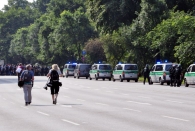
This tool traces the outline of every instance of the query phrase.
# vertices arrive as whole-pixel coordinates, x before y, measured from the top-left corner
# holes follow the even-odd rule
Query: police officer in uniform
[[[170,75],[169,74],[170,78],[170,86],[173,86],[174,82],[175,75],[174,77],[175,73],[175,67],[177,66],[173,65],[172,66],[169,71]]]
[[[147,63],[145,67],[143,70],[144,79],[143,83],[145,86],[146,77],[147,79],[149,84],[150,84],[150,80],[149,76],[150,72],[149,65]]]
[[[174,86],[178,85],[176,86],[179,87],[180,87],[181,83],[181,73],[182,69],[180,64],[175,68],[175,72],[174,77],[175,77]]]

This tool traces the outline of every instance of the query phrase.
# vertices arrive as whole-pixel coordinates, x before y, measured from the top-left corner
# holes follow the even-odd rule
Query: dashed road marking
[[[74,125],[79,126],[80,124],[67,120],[63,119],[61,120],[63,121]]]
[[[24,107],[26,106],[21,106],[21,108],[28,109],[30,108]]]
[[[128,101],[126,102],[137,104],[148,105],[152,105],[149,103],[145,103],[132,101]]]
[[[178,103],[182,104],[183,102],[171,100],[165,100],[165,101],[174,103]]]
[[[37,112],[39,113],[46,116],[48,116],[50,115],[42,112],[38,111]]]
[[[136,110],[127,108],[123,108],[124,110],[128,110],[136,112],[142,112],[140,110]]]
[[[100,103],[94,103],[98,105],[108,106],[108,104]]]
[[[72,108],[72,106],[70,105],[60,105],[63,107]]]
[[[139,96],[137,97],[149,99],[151,97]]]
[[[168,116],[161,116],[166,118],[173,119],[183,121],[187,122],[191,120],[189,120],[183,119],[174,117]]]
[[[129,96],[129,94],[128,94],[122,94],[120,95]]]

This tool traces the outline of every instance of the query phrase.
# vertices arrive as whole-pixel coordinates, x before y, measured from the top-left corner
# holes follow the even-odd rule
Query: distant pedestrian
[[[169,71],[170,82],[170,86],[173,86],[175,79],[174,74],[175,76],[175,70],[176,66],[177,65],[173,64]]]
[[[18,76],[18,82],[20,80],[20,76],[24,68],[22,65],[22,63],[19,63],[17,68],[16,71],[16,72]]]
[[[57,64],[53,64],[52,67],[52,68],[47,75],[47,77],[50,77],[50,83],[52,84],[51,91],[52,98],[53,102],[53,104],[56,104],[57,103],[57,99],[59,90],[59,77],[63,77],[62,73],[61,73],[60,69]]]
[[[149,76],[150,72],[149,65],[147,63],[143,70],[144,80],[143,82],[144,86],[147,78],[149,84],[150,84],[150,80]]]
[[[29,64],[27,65],[26,66],[26,70],[23,70],[22,75],[21,73],[20,81],[24,81],[23,89],[24,93],[24,97],[25,103],[26,106],[30,104],[31,104],[32,100],[32,96],[31,91],[33,86],[34,78],[34,72],[30,69],[33,67]]]

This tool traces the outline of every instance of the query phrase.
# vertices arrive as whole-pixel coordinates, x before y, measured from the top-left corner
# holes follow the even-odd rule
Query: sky
[[[0,0],[0,10],[5,6],[3,5],[7,5],[8,4],[8,0]],[[26,1],[33,2],[33,0],[32,0],[28,0]]]

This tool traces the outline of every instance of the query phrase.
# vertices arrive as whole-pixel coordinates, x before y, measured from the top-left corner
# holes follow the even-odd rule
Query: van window
[[[155,71],[163,71],[163,65],[156,65],[156,67]]]
[[[125,65],[124,71],[125,70],[138,70],[137,65]]]
[[[91,66],[92,65],[80,65],[80,70],[90,70]]]
[[[171,69],[172,65],[166,65],[165,68],[166,71],[169,71]]]
[[[97,65],[93,65],[92,68],[92,70],[97,70]]]
[[[156,70],[155,69],[155,66],[153,66],[151,70],[152,71]]]
[[[117,68],[117,70],[122,70],[122,66],[120,65],[118,65]]]
[[[71,69],[75,69],[76,65],[69,65],[68,68]]]
[[[195,64],[192,68],[191,72],[195,72]]]
[[[190,66],[187,70],[189,73],[191,70],[192,66]]]
[[[100,65],[99,68],[101,70],[111,70],[111,66],[109,65]]]

